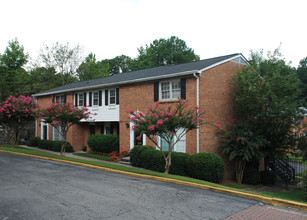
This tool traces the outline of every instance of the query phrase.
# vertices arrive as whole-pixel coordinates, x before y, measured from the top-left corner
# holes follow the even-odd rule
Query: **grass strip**
[[[292,191],[274,193],[270,192],[257,193],[251,192],[244,190],[240,185],[230,184],[230,186],[213,183],[202,180],[181,176],[176,175],[168,174],[147,170],[130,167],[122,166],[115,163],[106,163],[102,161],[91,161],[80,159],[73,158],[65,156],[56,155],[51,153],[39,151],[31,149],[20,147],[11,148],[10,146],[0,145],[0,150],[2,150],[21,153],[52,158],[63,160],[76,162],[108,168],[118,170],[140,174],[148,175],[167,178],[179,180],[194,183],[215,187],[223,189],[234,190],[240,192],[264,196],[271,198],[276,198],[299,202],[307,204],[303,191],[300,189],[296,189]]]
[[[105,156],[92,153],[74,153],[74,155],[85,157],[97,159],[106,161],[110,161],[110,157],[109,156]]]

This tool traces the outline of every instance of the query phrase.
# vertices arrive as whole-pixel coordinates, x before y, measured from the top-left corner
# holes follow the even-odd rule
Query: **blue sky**
[[[250,50],[259,51],[262,47],[264,51],[273,50],[281,44],[281,51],[287,62],[292,61],[292,66],[297,67],[299,60],[307,56],[307,43],[306,16],[307,0],[294,0],[290,1],[280,0],[264,0],[252,1],[235,0],[229,1],[225,0],[215,1],[201,0],[177,1],[169,0],[90,0],[86,1],[76,0],[46,0],[42,1],[36,0],[12,0],[8,1],[0,0],[0,18],[1,22],[0,51],[2,54],[8,42],[16,37],[34,60],[43,44],[51,45],[57,41],[64,43],[69,42],[72,47],[79,43],[84,49],[84,56],[91,52],[95,53],[98,60],[110,58],[124,54],[134,58],[138,55],[137,48],[143,45],[151,43],[154,39],[167,38],[173,35],[182,39],[203,59],[233,53],[242,53],[248,58]]]

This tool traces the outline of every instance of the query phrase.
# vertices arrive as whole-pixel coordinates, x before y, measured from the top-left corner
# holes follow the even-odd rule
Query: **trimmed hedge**
[[[61,150],[61,145],[63,142],[64,141],[60,141],[44,140],[40,140],[38,143],[38,147],[42,149],[51,150],[51,151],[60,152]],[[69,142],[66,142],[65,145],[65,152],[73,152],[73,149]]]
[[[275,172],[271,170],[262,170],[264,171],[260,171],[260,182],[265,185],[271,184],[269,185],[274,185],[277,179],[277,176]]]
[[[224,176],[224,161],[217,155],[213,153],[196,153],[198,154],[191,155],[187,160],[187,165],[188,173],[191,177],[217,183],[221,181],[223,181],[222,180]]]
[[[27,143],[28,146],[37,147],[39,142],[41,139],[40,137],[33,137],[29,139]]]
[[[151,148],[152,150],[153,148],[153,147],[146,145],[137,145],[139,146],[135,146],[132,150],[131,148],[130,155],[130,162],[132,166],[138,167],[142,167],[141,165],[142,161],[141,157],[140,157],[143,150]]]
[[[242,183],[248,184],[255,185],[259,184],[261,180],[260,177],[259,170],[253,167],[245,167],[243,176]]]
[[[306,200],[307,200],[307,170],[305,170],[304,172],[303,170],[302,176],[302,180],[303,184],[302,187]]]
[[[140,155],[141,161],[141,167],[151,170],[160,172],[164,172],[165,170],[165,161],[163,156],[161,152],[152,148],[148,148],[148,149],[143,150]]]
[[[188,175],[187,170],[187,162],[190,155],[186,153],[176,152],[172,152],[171,157],[171,161],[170,174],[181,175],[183,176]]]
[[[90,135],[87,141],[89,148],[90,146],[91,151],[93,151],[105,153],[110,153],[116,151],[118,152],[119,150],[119,137],[118,135],[114,135],[108,134],[109,135],[100,134],[96,134],[94,135]]]

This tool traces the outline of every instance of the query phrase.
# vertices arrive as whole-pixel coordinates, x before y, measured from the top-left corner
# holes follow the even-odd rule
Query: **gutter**
[[[58,90],[58,91],[42,93],[32,95],[33,97],[37,97],[47,95],[57,94],[61,93],[65,93],[75,91],[81,91],[86,89],[90,89],[91,90],[100,88],[111,87],[125,84],[141,82],[146,81],[157,80],[162,79],[169,78],[186,75],[194,74],[199,70],[191,70],[189,71],[181,72],[177,73],[164,75],[156,77],[149,77],[138,79],[136,79],[124,81],[113,83],[106,84],[102,85],[88,86],[81,87],[68,89]]]
[[[199,77],[201,76],[201,72],[199,71],[195,72],[197,73],[193,73],[193,75],[196,79],[196,91],[197,89],[196,94],[196,104],[199,108]],[[199,153],[199,139],[200,135],[199,130],[199,126],[198,126],[196,131],[197,133],[197,153]],[[199,110],[197,108],[197,114]]]

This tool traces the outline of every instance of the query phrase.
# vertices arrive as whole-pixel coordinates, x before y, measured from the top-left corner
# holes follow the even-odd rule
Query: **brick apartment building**
[[[233,54],[204,60],[176,65],[170,65],[117,74],[112,76],[69,84],[33,95],[36,99],[42,108],[49,107],[54,100],[73,103],[77,106],[88,106],[90,113],[98,113],[92,118],[96,121],[83,121],[76,125],[71,127],[67,135],[67,140],[73,146],[74,150],[81,150],[83,145],[87,145],[87,139],[90,134],[118,134],[120,139],[120,150],[128,150],[133,148],[137,143],[135,132],[131,128],[133,124],[129,119],[128,110],[136,110],[146,113],[148,105],[154,105],[158,99],[161,105],[177,102],[179,96],[180,97],[187,100],[191,106],[198,105],[201,110],[209,110],[205,117],[224,127],[228,124],[227,116],[231,115],[231,99],[232,81],[231,76],[237,72],[242,67],[247,64],[246,59],[240,54]],[[214,126],[204,125],[197,130],[189,132],[175,147],[175,151],[193,154],[199,152],[208,152],[219,153],[218,148],[218,138],[216,135],[217,130]],[[43,139],[56,140],[60,140],[61,138],[58,132],[42,120],[37,120],[36,125],[36,135]],[[145,136],[141,140],[142,144],[152,144]],[[233,172],[226,172],[226,178],[231,178]],[[229,162],[225,159],[226,169],[230,169]],[[121,119],[125,123],[118,123]]]

